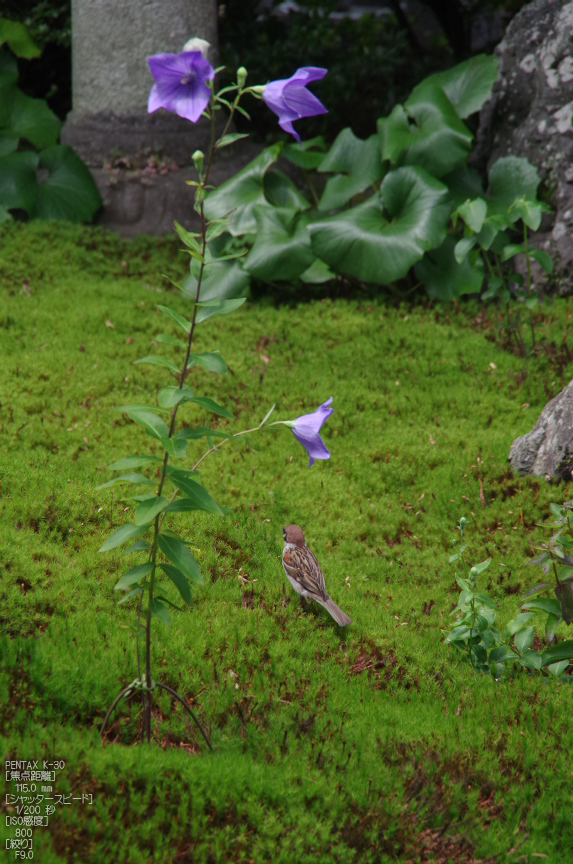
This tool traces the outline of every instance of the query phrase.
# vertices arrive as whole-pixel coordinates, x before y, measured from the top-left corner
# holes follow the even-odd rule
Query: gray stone
[[[573,0],[536,0],[519,12],[509,25],[505,37],[496,50],[500,60],[500,78],[495,87],[493,95],[482,111],[475,159],[478,165],[489,168],[500,157],[512,154],[525,157],[538,168],[543,184],[544,195],[556,211],[552,218],[544,217],[540,232],[536,236],[534,245],[552,254],[556,263],[556,278],[561,292],[573,290],[573,171],[573,40]],[[542,271],[536,265],[533,278],[543,280]]]
[[[542,475],[552,479],[572,480],[573,458],[573,379],[566,388],[546,405],[534,429],[529,433],[516,439],[511,446],[509,458],[513,469],[520,475]]]

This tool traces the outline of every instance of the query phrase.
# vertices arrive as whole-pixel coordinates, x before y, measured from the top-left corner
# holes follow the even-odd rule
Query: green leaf
[[[165,423],[155,414],[148,412],[135,410],[129,408],[124,412],[135,422],[143,427],[149,435],[159,440],[169,437],[169,429]]]
[[[188,335],[191,329],[191,322],[181,315],[170,308],[162,305],[158,305],[159,310],[165,315],[174,321],[175,321]]]
[[[6,210],[15,209],[21,209],[29,213],[33,211],[37,196],[37,182],[36,171],[39,164],[38,154],[28,151],[8,154],[0,158],[0,201]]]
[[[193,397],[190,401],[200,406],[213,413],[231,419],[235,419],[233,414],[208,397]]]
[[[476,239],[475,235],[470,237],[464,237],[456,243],[454,250],[454,257],[459,265],[463,264],[468,254],[476,244]]]
[[[542,656],[536,651],[530,648],[517,660],[523,667],[535,670],[540,670],[542,666]]]
[[[180,438],[176,437],[174,438],[167,438],[161,439],[162,446],[171,458],[183,459],[185,457],[186,453],[187,442]]]
[[[244,265],[244,269],[252,275],[266,282],[274,282],[278,280],[293,280],[301,276],[310,266],[315,259],[315,255],[311,249],[310,238],[307,228],[309,218],[306,214],[300,215],[290,209],[279,208],[255,207],[254,212],[258,227],[255,242]]]
[[[197,313],[196,320],[197,325],[217,315],[225,315],[231,313],[244,304],[246,298],[239,298],[222,300],[218,298],[214,298],[206,301],[202,301],[198,304],[200,307]]]
[[[120,406],[114,406],[113,410],[123,413],[133,412],[134,413],[138,412],[141,413],[150,412],[155,413],[170,414],[171,412],[159,406],[154,405],[136,404]]]
[[[168,369],[176,374],[180,374],[180,369],[173,362],[168,359],[158,355],[152,355],[134,361],[134,365],[143,363],[160,366]]]
[[[171,473],[170,478],[174,485],[185,495],[187,499],[193,503],[193,508],[184,508],[191,509],[202,510],[220,515],[224,515],[224,511],[214,500],[203,486],[189,478],[184,478],[180,476],[175,476]],[[169,504],[168,512],[183,512],[175,506],[172,508]],[[174,501],[172,505],[177,505],[177,501]]]
[[[477,198],[472,200],[468,200],[457,209],[457,212],[472,231],[478,233],[481,229],[487,213],[487,204],[483,198]]]
[[[197,584],[205,584],[198,564],[192,554],[184,543],[177,538],[164,534],[158,534],[158,541],[159,547],[165,556],[188,578]]]
[[[532,613],[521,613],[514,619],[508,622],[506,626],[506,633],[508,637],[513,636],[526,626],[532,617]]]
[[[523,246],[519,244],[507,244],[503,249],[501,256],[501,260],[504,261],[510,260],[513,257],[518,254],[525,254],[525,250]]]
[[[319,210],[340,209],[355,196],[377,183],[384,174],[381,159],[379,136],[374,135],[364,141],[356,137],[350,128],[346,128],[336,138],[330,150],[321,162],[318,171],[323,172],[334,172],[335,176],[330,178],[327,182],[319,204]]]
[[[119,483],[138,484],[155,485],[155,481],[148,478],[144,475],[137,473],[131,473],[123,475],[96,487],[94,491],[98,491],[102,489],[111,487]],[[121,461],[127,461],[126,459]]]
[[[378,131],[381,143],[382,158],[396,165],[414,165],[422,167],[433,176],[439,178],[465,163],[471,149],[472,135],[460,118],[444,93],[437,87],[418,92],[414,91],[404,107],[397,104],[389,116],[378,120]]]
[[[237,437],[237,441],[241,438],[232,434],[224,433],[218,430],[214,430],[208,427],[184,427],[175,437],[187,440],[198,440],[204,437],[211,438],[218,438],[227,439]],[[245,438],[245,436],[240,437]]]
[[[193,600],[189,584],[186,577],[176,566],[163,563],[160,566],[165,573],[177,588],[182,598],[187,605],[192,605]]]
[[[493,559],[489,558],[477,565],[473,566],[470,570],[470,575],[475,576],[479,575],[489,568]]]
[[[556,663],[553,663],[547,666],[547,670],[553,677],[558,678],[562,675],[569,664],[569,660],[563,660]]]
[[[455,259],[454,250],[456,245],[454,237],[448,236],[440,247],[429,252],[415,266],[415,276],[424,284],[429,297],[434,300],[445,302],[456,299],[466,294],[471,294],[479,292],[483,283],[484,273],[483,261],[479,253],[471,252],[460,265]]]
[[[41,169],[48,171],[49,175],[46,180],[40,183],[35,207],[30,217],[47,220],[65,220],[78,223],[90,222],[103,203],[95,182],[88,168],[74,151],[70,147],[57,144],[39,153]]]
[[[203,250],[201,242],[201,235],[195,232],[190,232],[185,229],[175,220],[174,225],[175,229],[179,237],[187,248],[199,254],[202,254]]]
[[[154,496],[146,501],[142,502],[138,507],[134,515],[134,520],[136,525],[142,525],[153,522],[156,516],[163,511],[169,502],[167,499],[162,496]]]
[[[480,174],[474,169],[469,168],[465,165],[459,167],[442,177],[441,181],[448,187],[454,207],[456,208],[462,205],[469,199],[483,198],[484,194],[483,186]]]
[[[542,211],[539,202],[534,202],[527,200],[524,196],[514,201],[508,212],[511,218],[521,218],[526,225],[534,231],[537,231],[541,223],[542,215]]]
[[[547,273],[551,275],[554,271],[554,263],[552,258],[550,254],[541,250],[532,250],[530,253],[530,257],[537,261],[540,265],[545,271]]]
[[[450,210],[446,187],[417,166],[394,170],[385,177],[380,192],[361,204],[336,216],[309,225],[313,252],[334,270],[354,276],[363,281],[386,285],[405,276],[412,265],[421,259],[425,252],[440,244],[445,236]]]
[[[139,540],[121,554],[124,555],[130,554],[134,552],[139,552],[144,551],[146,552],[151,550],[151,546],[147,541],[143,540]]]
[[[151,573],[153,566],[152,562],[148,562],[131,568],[117,583],[113,590],[123,590],[144,578]]]
[[[573,640],[565,640],[545,650],[542,655],[542,666],[545,667],[558,661],[565,660],[573,661]]]
[[[172,336],[168,334],[160,334],[154,337],[155,341],[163,344],[167,344],[175,346],[186,349],[188,343],[182,340]],[[144,362],[142,360],[135,362]]]
[[[312,170],[317,168],[324,157],[324,151],[326,148],[325,140],[321,135],[298,144],[285,144],[283,151],[283,156],[292,163],[306,170]]]
[[[524,603],[521,607],[522,610],[540,610],[549,614],[560,616],[561,612],[560,605],[557,600],[546,598],[540,598],[535,600]]]
[[[533,644],[535,629],[533,626],[529,626],[522,629],[515,635],[514,640],[515,645],[518,651],[521,653],[525,652]]]
[[[332,280],[335,279],[335,275],[325,263],[316,257],[308,269],[300,275],[300,281],[306,284],[323,284]]]
[[[56,145],[62,124],[58,117],[51,111],[44,99],[35,99],[28,96],[15,87],[8,90],[3,90],[2,95],[3,104],[1,109],[3,134],[9,137],[19,139],[24,138],[40,149]]]
[[[216,148],[221,149],[228,146],[233,143],[239,140],[250,137],[248,133],[228,133],[216,142]]]
[[[554,640],[556,631],[562,622],[563,621],[560,611],[558,615],[552,614],[547,615],[545,630],[546,639],[550,643]]]
[[[150,607],[152,614],[165,624],[171,626],[172,622],[168,610],[164,604],[157,598],[153,598],[150,603]]]
[[[263,184],[266,200],[275,207],[293,210],[297,212],[309,209],[311,206],[310,202],[305,198],[297,187],[284,172],[274,169],[266,173],[264,177]]]
[[[160,405],[164,408],[171,408],[180,403],[188,401],[193,397],[194,391],[192,388],[181,388],[173,385],[162,388],[159,393],[158,400]]]
[[[537,170],[526,158],[511,156],[498,159],[491,169],[489,175],[489,202],[488,211],[494,213],[507,214],[511,206],[519,196],[524,196],[533,202],[536,198],[537,190],[540,180]]]
[[[502,663],[508,660],[517,658],[518,654],[507,646],[502,645],[491,650],[488,658],[490,663]]]
[[[208,249],[207,256],[209,260],[209,266],[204,269],[202,276],[200,295],[201,301],[222,300],[240,298],[244,296],[249,286],[249,276],[238,261],[221,261],[214,258],[210,249]],[[185,280],[183,288],[185,293],[195,299],[197,295],[197,290],[199,275],[199,265],[194,260],[191,264],[191,271],[189,277]]]
[[[560,613],[567,625],[570,625],[573,619],[573,584],[570,582],[563,582],[559,581],[555,589],[555,593],[560,606]]]
[[[140,526],[128,523],[119,527],[98,550],[101,553],[108,551],[122,545],[130,540],[143,534],[149,529],[149,525]]]
[[[39,57],[41,54],[41,50],[33,40],[27,28],[20,22],[9,20],[4,18],[0,18],[0,45],[7,43],[16,56],[28,59]]]
[[[499,59],[491,55],[482,54],[473,57],[466,61],[448,70],[434,74],[425,79],[413,90],[411,98],[416,98],[427,93],[431,94],[437,87],[443,91],[453,106],[458,116],[463,119],[480,110],[486,100],[490,98],[493,86],[498,76]]]
[[[108,470],[126,470],[134,468],[143,467],[150,464],[162,462],[159,458],[149,455],[138,456],[138,455],[126,457],[108,466]]]
[[[221,374],[227,374],[227,366],[225,361],[218,352],[212,352],[210,353],[206,353],[196,354],[190,353],[189,358],[190,362],[199,366],[200,366],[208,371]]]
[[[141,595],[145,590],[144,586],[138,585],[137,587],[128,593],[128,594],[118,601],[117,605],[121,605],[126,603],[130,600],[137,596]]]
[[[282,144],[275,144],[265,150],[242,170],[233,177],[207,196],[204,207],[205,213],[209,220],[219,219],[227,215],[231,211],[235,211],[233,219],[229,226],[229,232],[234,236],[255,232],[256,225],[253,209],[255,205],[265,205],[269,206],[264,193],[264,177],[268,168],[278,160],[282,150]]]

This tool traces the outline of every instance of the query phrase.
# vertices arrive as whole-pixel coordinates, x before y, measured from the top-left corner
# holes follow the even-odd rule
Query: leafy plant
[[[0,222],[11,218],[10,210],[24,211],[29,218],[62,219],[77,222],[90,221],[101,205],[101,198],[89,170],[71,148],[57,143],[62,123],[43,100],[29,98],[18,88],[18,69],[15,55],[27,58],[38,56],[39,50],[22,24],[0,18],[0,64]]]
[[[530,623],[534,612],[523,611],[507,623],[504,630],[505,640],[496,626],[496,603],[483,593],[477,591],[477,578],[491,566],[491,557],[481,563],[470,568],[466,579],[456,575],[456,580],[461,589],[457,605],[451,614],[456,616],[456,624],[452,630],[444,634],[446,643],[452,645],[476,670],[489,673],[496,679],[501,678],[508,662],[517,660],[518,664],[529,671],[540,672],[547,670],[549,676],[560,678],[573,658],[573,640],[568,640],[542,650],[534,649],[535,626]],[[523,605],[524,610],[534,609],[547,612],[546,635],[548,641],[552,641],[555,631],[563,619],[560,615],[559,604],[551,600],[537,600]],[[464,542],[467,520],[463,517],[459,521],[460,544],[454,543],[458,550],[450,559],[450,564],[459,561],[467,567],[464,554],[467,547]],[[533,591],[538,591],[547,586],[539,586]]]

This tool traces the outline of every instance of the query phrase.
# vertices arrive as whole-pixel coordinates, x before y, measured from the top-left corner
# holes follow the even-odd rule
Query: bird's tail
[[[353,623],[351,618],[342,611],[329,596],[326,601],[318,600],[324,607],[338,624],[344,627]]]

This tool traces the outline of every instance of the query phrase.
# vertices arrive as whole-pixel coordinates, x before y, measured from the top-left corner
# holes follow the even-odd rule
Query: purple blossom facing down
[[[211,91],[206,82],[214,78],[215,72],[209,61],[203,58],[201,51],[184,51],[178,54],[158,54],[148,58],[149,65],[156,82],[150,93],[147,112],[152,113],[161,107],[177,115],[194,123],[198,121],[210,101]]]
[[[320,429],[329,417],[334,413],[334,409],[329,407],[333,401],[332,396],[328,401],[322,404],[316,411],[311,414],[303,415],[290,423],[294,436],[306,449],[310,457],[310,462],[309,467],[312,467],[315,459],[330,459],[330,452],[325,445],[320,436]]]
[[[300,134],[292,126],[294,121],[303,118],[329,113],[322,104],[313,94],[306,89],[307,85],[314,81],[320,80],[326,75],[328,70],[316,67],[302,67],[297,70],[291,78],[272,82],[264,87],[263,99],[269,108],[278,115],[280,127],[301,142]]]

